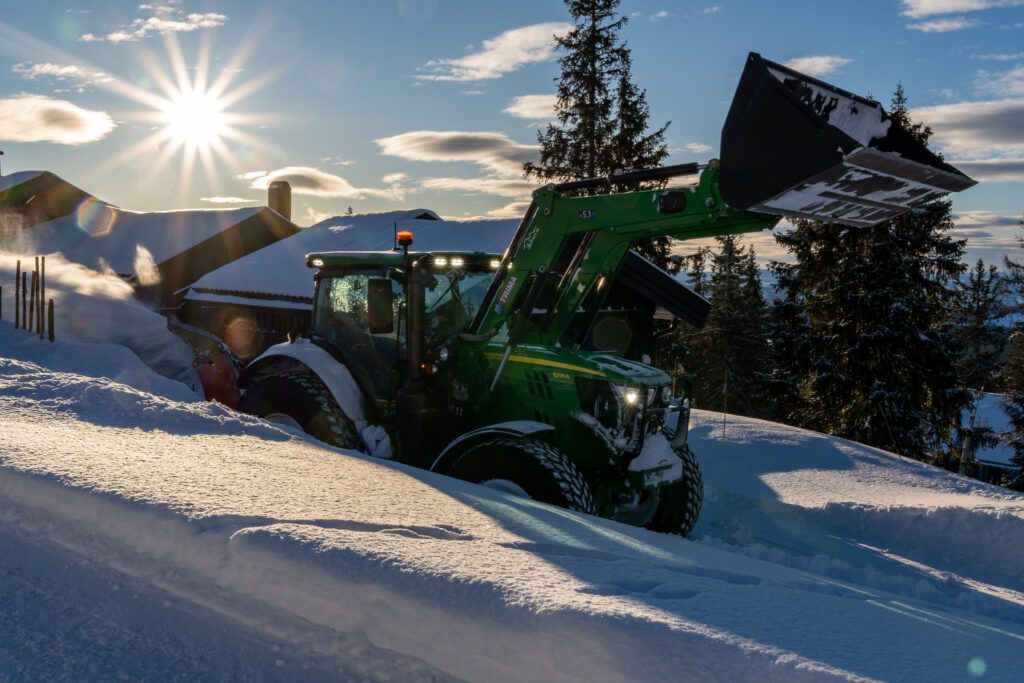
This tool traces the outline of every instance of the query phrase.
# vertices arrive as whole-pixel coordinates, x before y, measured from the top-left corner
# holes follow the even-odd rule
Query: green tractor
[[[540,187],[505,254],[415,252],[411,233],[399,233],[395,251],[314,253],[307,256],[316,285],[312,330],[306,337],[272,347],[247,367],[242,376],[241,410],[302,429],[325,441],[568,508],[671,533],[688,534],[702,507],[703,486],[698,462],[687,444],[689,397],[673,395],[669,375],[650,365],[582,347],[633,242],[664,235],[682,240],[771,229],[785,215],[868,226],[975,183],[894,127],[879,105],[751,54],[723,131],[720,161],[635,171],[609,177]],[[615,189],[698,174],[697,184],[614,193]]]

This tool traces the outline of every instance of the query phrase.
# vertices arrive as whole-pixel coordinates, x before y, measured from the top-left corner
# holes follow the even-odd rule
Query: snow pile
[[[60,253],[69,260],[97,270],[111,270],[123,276],[134,275],[140,247],[144,248],[152,262],[160,263],[210,238],[258,213],[260,208],[193,210],[143,213],[124,210],[89,197],[73,213],[38,225],[0,242],[0,250],[32,255]]]
[[[186,298],[190,300],[228,302],[220,292],[265,293],[298,297],[311,297],[313,272],[306,265],[305,254],[332,251],[385,251],[393,249],[395,230],[411,230],[414,234],[413,251],[457,250],[502,253],[507,248],[518,225],[518,220],[443,221],[428,209],[333,217],[230,263],[205,275],[195,283]],[[282,302],[273,301],[266,305],[280,306]]]
[[[703,463],[709,500],[697,543],[570,512],[410,468],[320,446],[305,437],[211,404],[174,400],[87,376],[98,361],[67,344],[58,371],[43,366],[54,358],[0,359],[0,525],[45,538],[299,648],[344,659],[357,678],[428,678],[441,672],[469,680],[509,681],[764,680],[960,680],[980,661],[990,680],[1012,680],[1024,634],[1024,603],[1020,556],[1024,497],[898,459],[890,454],[829,437],[752,420],[697,413],[691,443]],[[381,649],[409,655],[400,672],[375,668]],[[1002,539],[997,547],[981,543],[989,523]],[[14,330],[0,334],[5,349]]]
[[[167,330],[165,319],[151,310],[134,298],[132,287],[114,275],[99,273],[57,256],[47,256],[45,273],[46,299],[54,299],[55,335],[60,340],[118,345],[131,350],[149,367],[161,375],[176,379],[201,392],[198,377],[192,365],[194,353],[181,339]],[[14,282],[19,260],[22,272],[34,270],[35,258],[0,252],[0,281],[3,287],[2,319],[10,323],[14,321]],[[119,351],[107,349],[112,361],[102,363],[104,376],[113,378],[130,365]],[[28,331],[22,331],[24,337],[31,337]],[[26,281],[31,285],[31,271]]]
[[[697,411],[692,422],[691,440],[700,458],[706,487],[705,506],[694,534],[717,547],[725,540],[749,555],[903,595],[909,599],[926,598],[945,607],[1024,621],[1024,495],[964,477],[861,444],[764,421],[720,415]]]

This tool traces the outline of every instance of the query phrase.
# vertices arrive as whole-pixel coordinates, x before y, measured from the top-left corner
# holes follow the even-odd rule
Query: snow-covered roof
[[[196,282],[185,298],[191,300],[208,300],[211,295],[228,293],[271,294],[280,296],[309,297],[312,293],[312,273],[306,265],[305,254],[330,251],[374,251],[389,250],[393,247],[395,226],[399,230],[411,230],[414,234],[414,251],[454,250],[502,253],[507,247],[519,223],[519,219],[509,220],[500,219],[459,221],[441,220],[434,212],[423,209],[333,217],[230,263],[205,275]]]
[[[140,246],[150,253],[153,263],[158,264],[249,218],[261,210],[257,207],[223,210],[216,209],[142,213],[123,210],[100,201],[89,200],[81,204],[76,212],[38,225],[0,242],[0,250],[31,254],[61,253],[69,260],[101,271],[107,266],[121,275],[136,272],[135,264]]]
[[[42,175],[43,171],[22,171],[0,176],[0,193]]]

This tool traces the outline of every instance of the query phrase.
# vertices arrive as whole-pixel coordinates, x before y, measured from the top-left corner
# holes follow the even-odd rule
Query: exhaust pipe
[[[750,53],[722,132],[719,182],[722,196],[733,208],[860,227],[875,225],[952,192],[959,192],[977,183],[943,160],[895,124],[880,104]]]

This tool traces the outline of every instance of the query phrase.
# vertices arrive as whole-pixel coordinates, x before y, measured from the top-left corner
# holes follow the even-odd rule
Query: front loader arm
[[[717,165],[712,163],[701,172],[698,184],[694,186],[580,197],[566,196],[564,191],[578,188],[579,182],[545,187],[535,192],[533,202],[506,254],[473,327],[476,334],[487,337],[508,324],[510,345],[529,343],[555,345],[579,310],[599,306],[633,242],[666,235],[683,240],[756,231],[775,226],[779,217],[732,209],[725,204],[719,195]],[[697,165],[685,165],[675,170],[695,172]]]

